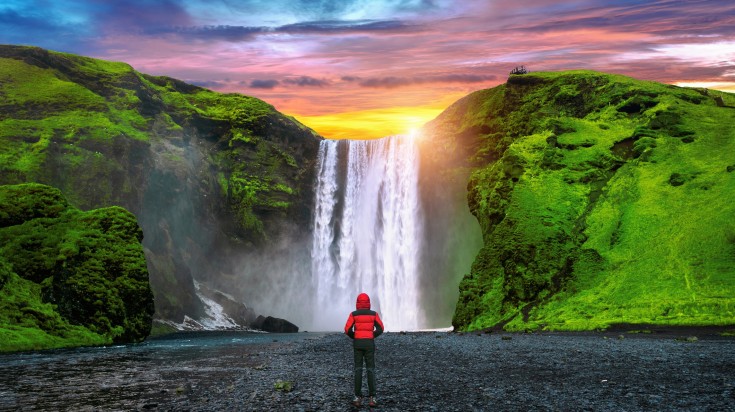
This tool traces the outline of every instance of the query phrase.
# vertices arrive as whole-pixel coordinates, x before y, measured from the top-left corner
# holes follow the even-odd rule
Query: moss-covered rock
[[[204,311],[193,284],[193,277],[215,281],[238,270],[231,266],[240,253],[258,254],[264,247],[288,250],[308,233],[311,213],[313,174],[320,136],[259,99],[238,94],[221,94],[171,78],[144,75],[128,65],[22,46],[0,46],[0,184],[36,182],[58,187],[70,204],[83,210],[118,205],[136,214],[146,236],[143,242],[148,260],[158,317],[180,323],[186,315],[197,319]]]
[[[143,235],[134,215],[118,206],[83,212],[69,205],[58,189],[38,184],[0,185],[0,311],[0,350],[5,351],[142,341],[150,332],[154,306],[142,244]]]
[[[509,77],[507,84],[474,93],[452,105],[431,124],[438,144],[463,147],[474,170],[469,180],[468,202],[483,231],[484,246],[461,284],[453,325],[461,330],[501,327],[511,330],[546,329],[578,330],[604,328],[617,323],[640,323],[678,325],[712,325],[735,324],[735,246],[733,242],[735,207],[735,178],[727,172],[735,147],[735,112],[731,108],[735,95],[715,93],[730,104],[718,106],[707,92],[588,71],[537,73]]]

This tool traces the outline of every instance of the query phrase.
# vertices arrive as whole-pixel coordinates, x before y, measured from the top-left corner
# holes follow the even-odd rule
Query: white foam
[[[418,190],[418,151],[415,140],[398,135],[382,139],[361,141],[322,141],[319,149],[312,250],[312,282],[316,292],[318,309],[312,330],[332,329],[354,304],[357,294],[364,291],[371,296],[373,307],[385,320],[387,330],[418,330],[424,322],[420,317],[418,295],[419,263],[422,239],[423,219]],[[338,190],[341,182],[344,190]],[[344,153],[346,158],[339,158]]]

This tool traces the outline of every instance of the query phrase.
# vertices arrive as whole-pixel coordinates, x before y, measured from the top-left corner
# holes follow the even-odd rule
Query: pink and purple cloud
[[[443,106],[471,91],[502,83],[511,68],[523,64],[534,71],[588,69],[617,73],[660,82],[716,83],[727,89],[735,84],[735,3],[728,1],[634,1],[590,0],[568,1],[514,0],[455,1],[439,0],[398,0],[366,1],[328,0],[317,2],[304,0],[238,1],[173,0],[161,1],[141,0],[111,1],[77,0],[73,1],[7,1],[0,5],[0,43],[32,45],[111,60],[127,62],[141,72],[174,77],[219,91],[238,92],[262,98],[289,114],[312,116],[395,107]]]

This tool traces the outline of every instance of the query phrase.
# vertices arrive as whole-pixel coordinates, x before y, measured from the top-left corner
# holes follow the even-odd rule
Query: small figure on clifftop
[[[375,395],[375,360],[374,360],[375,348],[374,339],[384,332],[384,327],[379,315],[377,312],[370,310],[371,305],[369,296],[365,293],[358,294],[356,305],[356,310],[350,313],[344,328],[345,333],[353,340],[354,362],[354,394],[353,405],[360,407],[362,400],[362,392],[363,360],[367,370],[369,396],[369,406],[377,406]]]
[[[529,73],[527,72],[529,71],[525,68],[526,67],[522,65],[514,68],[510,73],[512,75],[521,75]]]

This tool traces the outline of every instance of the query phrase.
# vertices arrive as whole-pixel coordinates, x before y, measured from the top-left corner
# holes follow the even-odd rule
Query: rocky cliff
[[[59,188],[71,204],[83,210],[114,205],[122,206],[136,215],[145,235],[143,239],[158,318],[181,324],[186,318],[198,319],[208,316],[195,280],[228,292],[239,303],[261,296],[268,273],[252,265],[251,272],[244,272],[246,257],[297,259],[307,250],[299,246],[308,232],[312,198],[313,170],[320,136],[259,99],[237,94],[220,94],[167,77],[155,77],[136,72],[127,64],[104,61],[29,47],[0,45],[0,184],[39,182]],[[249,278],[260,270],[259,284]],[[235,323],[248,323],[233,314]],[[252,308],[240,307],[237,311],[252,312]]]
[[[735,324],[735,161],[735,95],[703,89],[689,89],[594,72],[574,71],[570,72],[511,75],[505,85],[473,93],[452,105],[425,129],[433,145],[472,168],[468,186],[468,205],[481,226],[484,244],[468,274],[463,278],[453,322],[456,329],[469,330],[499,326],[511,330],[592,330],[618,324],[712,325]]]
[[[83,212],[69,205],[58,189],[38,184],[0,185],[0,351],[39,349],[80,345],[137,342],[142,340],[150,333],[154,306],[142,243],[143,234],[134,215],[119,207],[110,207]]]

